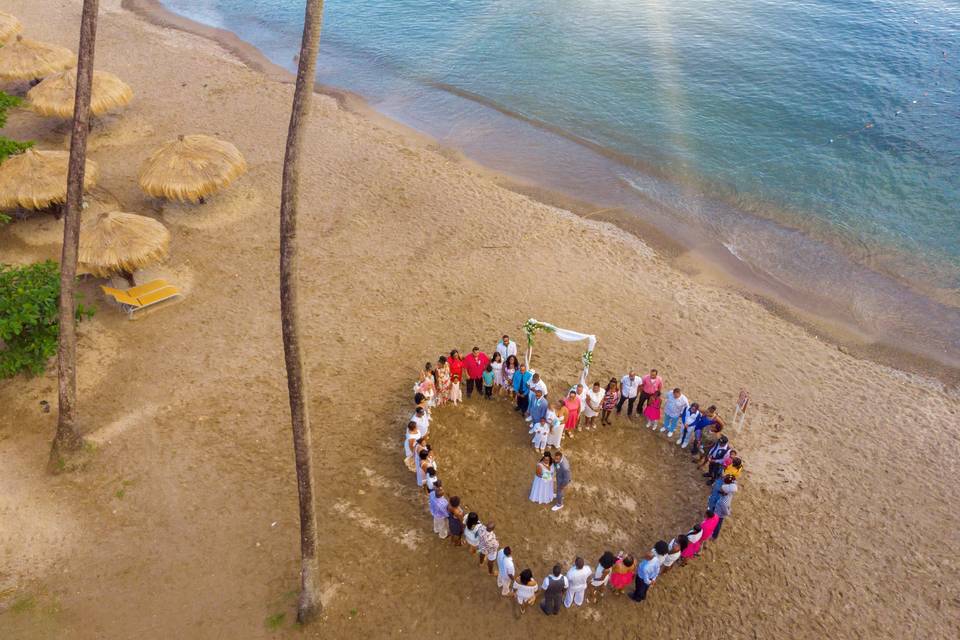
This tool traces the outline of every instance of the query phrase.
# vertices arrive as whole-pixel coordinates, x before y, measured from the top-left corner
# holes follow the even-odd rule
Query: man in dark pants
[[[557,615],[561,608],[564,593],[568,586],[568,582],[566,576],[562,575],[562,566],[558,564],[552,568],[552,573],[545,578],[541,588],[544,592],[544,596],[541,606],[542,611],[548,615]]]
[[[659,557],[666,554],[669,550],[665,541],[658,541],[655,546],[654,550],[649,551],[646,555],[644,560],[638,566],[635,578],[635,591],[629,595],[635,602],[641,602],[645,600],[648,590],[655,583],[660,571],[660,562]]]
[[[616,406],[616,413],[620,415],[624,402],[628,403],[627,416],[632,417],[635,403],[638,396],[639,389],[642,382],[641,378],[637,376],[635,371],[631,370],[627,375],[623,376],[620,382],[621,397]]]
[[[525,364],[521,363],[518,370],[514,375],[514,379],[513,388],[516,394],[516,410],[525,415],[528,408],[529,398],[529,383],[532,379],[533,374],[528,371]]]
[[[569,461],[560,450],[554,452],[554,459],[556,467],[556,471],[555,475],[556,481],[556,504],[552,507],[552,511],[557,511],[563,508],[564,504],[563,501],[565,488],[570,484],[572,477]]]
[[[467,374],[466,391],[467,398],[470,398],[475,387],[479,395],[483,395],[483,388],[482,375],[484,370],[489,362],[488,356],[475,346],[465,360],[464,365]]]

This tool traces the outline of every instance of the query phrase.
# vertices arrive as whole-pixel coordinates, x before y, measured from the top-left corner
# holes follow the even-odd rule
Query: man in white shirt
[[[429,431],[429,425],[431,418],[424,408],[418,406],[415,411],[415,413],[411,416],[410,420],[416,424],[420,433],[421,437],[423,437],[427,435]]]
[[[507,546],[499,550],[497,557],[498,574],[497,581],[499,588],[500,586],[502,596],[511,596],[511,587],[515,578],[515,567],[511,548]]]
[[[619,415],[625,402],[628,404],[627,417],[632,417],[633,413],[634,405],[638,396],[640,385],[642,384],[642,380],[633,369],[628,374],[622,377],[621,382],[621,396],[616,407],[616,413]]]
[[[674,388],[666,397],[664,405],[664,418],[663,425],[659,431],[666,432],[667,437],[672,437],[682,415],[685,409],[689,406],[689,402],[686,396],[682,394],[680,388]]]
[[[517,345],[511,341],[508,335],[503,335],[501,341],[495,346],[495,351],[501,355],[501,359],[505,363],[510,355],[516,356],[517,352]]]
[[[582,606],[587,585],[592,574],[592,570],[590,566],[586,565],[582,557],[577,557],[574,564],[567,573],[568,587],[565,593],[564,600],[564,606],[568,608],[575,604],[578,606]]]
[[[544,580],[541,586],[544,596],[540,606],[543,612],[548,615],[558,615],[563,599],[563,594],[567,589],[569,585],[567,577],[562,574],[562,569],[561,565],[557,564],[553,568],[551,573]]]

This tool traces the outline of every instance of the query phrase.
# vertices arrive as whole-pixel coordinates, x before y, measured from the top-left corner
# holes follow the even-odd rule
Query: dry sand
[[[691,281],[637,238],[607,223],[591,221],[511,192],[422,138],[317,95],[309,131],[303,219],[304,321],[314,423],[325,614],[303,634],[291,626],[297,581],[297,509],[278,321],[276,216],[281,158],[292,87],[243,64],[231,51],[208,39],[147,23],[112,0],[102,0],[96,63],[132,84],[137,97],[127,112],[108,121],[90,148],[102,171],[101,199],[162,219],[173,231],[170,260],[146,275],[163,275],[186,286],[186,298],[132,323],[109,307],[90,282],[82,289],[100,308],[95,319],[81,327],[79,381],[82,422],[97,449],[86,471],[55,478],[42,473],[55,420],[39,403],[57,401],[54,375],[4,381],[0,392],[0,638],[180,638],[524,636],[587,637],[955,637],[959,608],[956,508],[958,392],[938,381],[855,358],[728,289]],[[437,541],[400,455],[400,435],[417,366],[452,347],[491,346],[502,331],[513,333],[529,315],[599,335],[594,374],[599,378],[653,365],[695,400],[719,403],[728,415],[739,388],[748,387],[755,400],[748,429],[733,436],[749,470],[719,544],[695,563],[662,579],[643,606],[614,600],[548,620],[533,611],[520,621],[463,553]],[[436,444],[445,483],[498,524],[501,541],[518,548],[518,564],[541,571],[582,551],[591,563],[606,545],[640,551],[692,521],[707,492],[676,448],[622,420],[611,430],[567,443],[577,483],[566,510],[554,518],[526,501],[533,462],[516,417],[498,402],[438,413]],[[193,211],[145,200],[136,185],[135,170],[154,147],[178,133],[207,132],[235,141],[252,166],[235,188]],[[4,0],[2,9],[20,16],[31,36],[75,48],[80,0]],[[18,261],[57,256],[56,224],[40,218],[0,230],[0,259]],[[555,390],[574,379],[579,348],[543,338],[535,358]],[[62,148],[63,130],[20,111],[11,116],[8,134]]]

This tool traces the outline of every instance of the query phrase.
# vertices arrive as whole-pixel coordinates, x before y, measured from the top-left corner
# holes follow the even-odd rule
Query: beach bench
[[[159,278],[146,284],[136,286],[125,290],[104,286],[100,286],[104,293],[113,298],[128,315],[132,318],[136,312],[159,303],[181,295],[180,289]]]

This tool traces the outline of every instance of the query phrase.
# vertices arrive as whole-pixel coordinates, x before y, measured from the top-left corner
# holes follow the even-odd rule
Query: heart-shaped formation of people
[[[573,385],[552,393],[540,375],[521,366],[514,354],[494,354],[493,361],[477,349],[462,360],[456,350],[425,367],[414,387],[415,410],[406,426],[404,462],[415,475],[436,534],[447,543],[465,547],[481,575],[494,576],[502,595],[511,597],[519,615],[539,598],[545,614],[599,600],[607,593],[628,594],[641,602],[660,576],[694,560],[716,542],[732,503],[743,464],[723,432],[725,423],[713,407],[701,411],[678,390],[666,391],[655,370],[643,378],[631,372],[606,384]],[[623,551],[640,544],[641,553]]]

